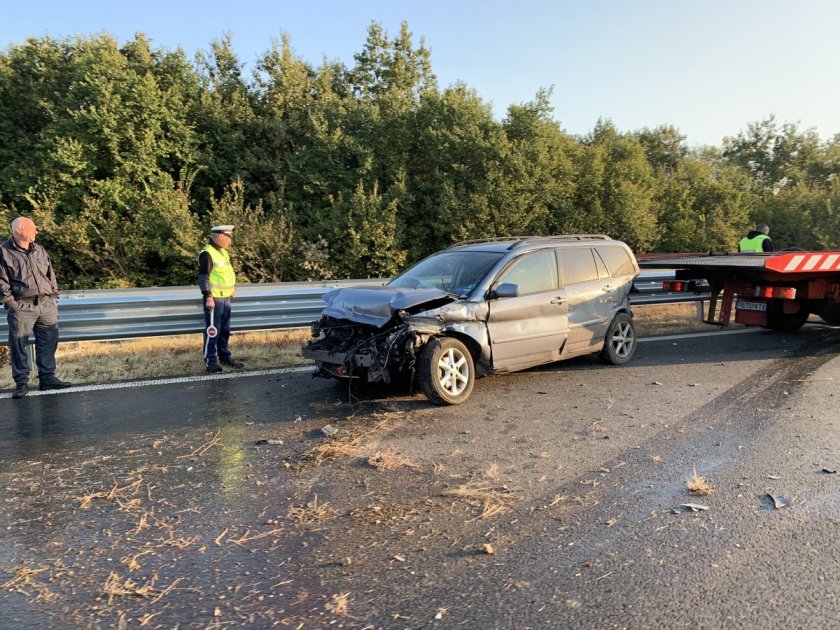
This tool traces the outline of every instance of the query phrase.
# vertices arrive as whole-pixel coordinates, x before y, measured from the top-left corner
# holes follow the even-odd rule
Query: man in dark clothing
[[[757,225],[755,230],[750,231],[747,236],[741,239],[739,243],[739,252],[770,252],[774,251],[773,243],[768,235],[770,230],[768,224],[762,223]]]
[[[222,372],[221,365],[236,369],[244,368],[243,362],[233,359],[228,343],[230,335],[231,300],[235,294],[235,274],[227,251],[232,241],[234,225],[221,225],[212,227],[209,243],[199,252],[199,267],[198,284],[203,296],[205,324],[203,353],[207,370],[211,373]]]
[[[57,281],[48,255],[43,247],[35,243],[37,228],[31,219],[19,216],[11,223],[12,233],[11,238],[0,246],[0,298],[4,307],[8,312],[9,344],[13,379],[17,385],[12,398],[21,398],[27,395],[30,364],[26,350],[29,336],[33,331],[35,335],[36,363],[39,375],[39,386],[41,390],[61,389],[72,385],[55,377],[56,366],[55,353],[59,339],[57,302],[59,295]]]

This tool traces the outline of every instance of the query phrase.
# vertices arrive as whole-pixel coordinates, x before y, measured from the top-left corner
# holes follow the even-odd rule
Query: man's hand
[[[205,301],[205,306],[210,309],[214,309],[215,305],[215,301],[213,297],[212,296],[208,296]]]

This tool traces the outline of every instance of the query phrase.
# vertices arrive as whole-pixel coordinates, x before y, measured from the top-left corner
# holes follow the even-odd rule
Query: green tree
[[[291,263],[290,256],[294,240],[294,231],[284,211],[267,211],[259,201],[255,207],[246,203],[245,186],[241,179],[236,179],[232,184],[224,189],[218,198],[210,196],[210,223],[214,225],[223,224],[231,224],[235,225],[234,238],[231,254],[237,273],[237,282],[277,282],[288,280]],[[197,260],[197,248],[195,254]]]
[[[620,134],[610,121],[599,121],[592,133],[585,138],[580,178],[578,187],[577,206],[583,213],[580,224],[575,227],[582,231],[602,232],[625,241],[633,248],[640,251],[647,251],[655,243],[657,226],[653,200],[655,180],[643,148],[637,139],[630,134]]]

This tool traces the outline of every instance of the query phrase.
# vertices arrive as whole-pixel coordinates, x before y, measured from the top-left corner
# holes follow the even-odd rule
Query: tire
[[[831,325],[840,325],[840,304],[828,302],[824,302],[820,307],[818,311],[816,311],[817,315],[827,323]]]
[[[632,317],[624,313],[618,313],[609,325],[602,350],[599,355],[602,361],[609,364],[618,365],[628,363],[635,354],[637,343],[635,327]]]
[[[787,314],[769,314],[766,328],[777,331],[784,332],[794,332],[800,329],[808,319],[809,313],[806,311],[800,311],[799,313]]]
[[[475,380],[475,371],[472,355],[463,343],[453,337],[431,338],[422,350],[417,367],[418,381],[422,390],[431,402],[441,405],[456,405],[465,402],[471,394]]]

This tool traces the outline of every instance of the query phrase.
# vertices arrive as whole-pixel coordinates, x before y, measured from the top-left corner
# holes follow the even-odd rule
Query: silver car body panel
[[[420,288],[410,286],[412,267],[383,287],[357,287],[337,289],[326,294],[322,319],[312,327],[316,337],[304,350],[304,355],[316,361],[320,373],[340,378],[355,377],[354,368],[366,368],[368,380],[389,382],[388,369],[410,370],[430,337],[455,336],[470,346],[480,373],[509,372],[598,351],[603,347],[608,327],[619,311],[630,314],[629,294],[639,267],[630,249],[618,240],[583,240],[559,243],[549,240],[520,247],[508,241],[450,247],[445,253],[474,252],[484,255],[483,275],[473,283],[457,284],[457,273],[428,286],[429,274],[421,277]],[[555,284],[510,297],[494,297],[496,287],[514,273],[508,273],[519,261],[532,254],[544,252],[540,260],[547,261],[544,250],[555,251]],[[444,289],[454,285],[469,287],[461,297]],[[435,254],[414,266],[428,270],[434,263]],[[583,275],[577,261],[582,261],[591,268]],[[349,333],[347,321],[363,326]],[[523,274],[524,290],[529,283],[529,275]]]

